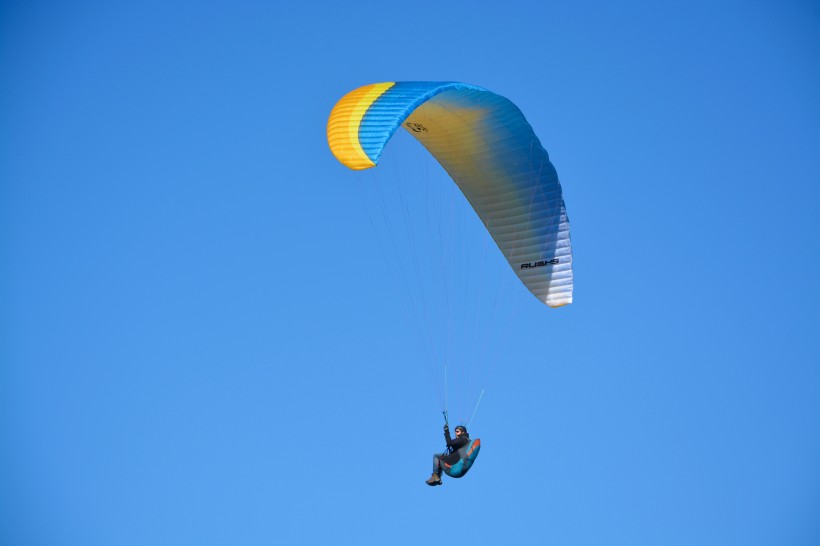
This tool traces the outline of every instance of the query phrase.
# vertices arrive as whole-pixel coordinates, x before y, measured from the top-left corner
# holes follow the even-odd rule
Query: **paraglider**
[[[400,126],[424,146],[446,171],[467,199],[521,283],[540,301],[550,307],[560,307],[572,303],[573,291],[572,256],[568,217],[557,173],[534,131],[518,108],[508,99],[477,86],[455,82],[386,82],[363,86],[348,93],[333,108],[327,124],[327,136],[330,149],[336,158],[351,170],[364,170],[377,166],[386,145]],[[477,458],[481,440],[471,440],[464,424],[455,428],[456,438],[451,438],[445,421],[445,436],[448,452],[434,456],[434,471],[427,485],[440,485],[442,472],[457,478],[465,475]],[[446,422],[446,393],[444,400]]]
[[[328,144],[335,157],[350,169],[361,170],[376,166],[387,143],[400,126],[417,139],[447,171],[469,201],[518,277],[534,296],[552,308],[572,303],[573,280],[569,222],[557,173],[539,140],[519,109],[507,99],[480,87],[457,82],[388,82],[363,86],[345,95],[332,110],[327,127]]]
[[[471,440],[465,425],[459,425],[455,427],[456,438],[451,438],[448,422],[444,424],[444,433],[446,444],[446,452],[434,454],[433,459],[433,474],[425,483],[431,486],[442,485],[441,477],[442,472],[453,478],[463,477],[472,466],[478,455],[480,448],[480,439]]]

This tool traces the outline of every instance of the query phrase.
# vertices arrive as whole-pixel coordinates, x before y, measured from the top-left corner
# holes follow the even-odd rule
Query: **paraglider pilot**
[[[444,432],[447,448],[445,453],[434,454],[433,459],[433,474],[425,483],[431,486],[441,485],[442,463],[453,465],[459,461],[458,450],[466,445],[470,442],[469,435],[465,426],[459,425],[455,427],[455,439],[451,438],[449,427],[447,423],[444,424]]]

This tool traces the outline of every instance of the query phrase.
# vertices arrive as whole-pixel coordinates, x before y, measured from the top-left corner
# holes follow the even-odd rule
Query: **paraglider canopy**
[[[519,109],[507,99],[480,87],[456,82],[387,82],[364,86],[349,93],[338,102],[332,111],[327,126],[328,143],[335,157],[346,166],[355,170],[369,169],[377,164],[385,146],[400,125],[423,145],[447,171],[467,198],[522,283],[541,301],[554,308],[572,303],[573,278],[569,223],[557,174],[539,140]]]

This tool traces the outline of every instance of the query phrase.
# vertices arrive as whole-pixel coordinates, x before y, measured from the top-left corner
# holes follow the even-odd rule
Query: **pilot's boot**
[[[432,486],[441,485],[441,478],[439,474],[433,473],[429,479],[425,482],[427,485]]]

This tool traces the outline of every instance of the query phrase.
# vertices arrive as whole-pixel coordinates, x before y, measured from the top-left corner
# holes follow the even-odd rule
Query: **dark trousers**
[[[437,475],[441,476],[442,472],[442,467],[441,458],[446,454],[438,453],[433,455],[433,473],[437,474]]]

